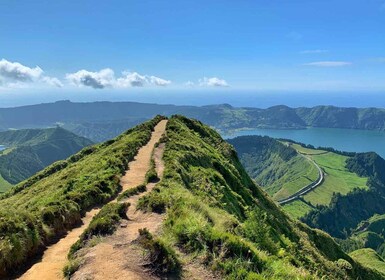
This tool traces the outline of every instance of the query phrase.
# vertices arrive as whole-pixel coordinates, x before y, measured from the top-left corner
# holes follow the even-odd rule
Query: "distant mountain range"
[[[0,143],[7,148],[0,152],[0,191],[5,191],[11,186],[24,180],[56,161],[64,159],[77,152],[83,148],[94,143],[83,137],[78,136],[71,132],[59,127],[55,128],[43,129],[30,129],[12,130],[4,132],[0,132]]]
[[[33,128],[60,125],[69,130],[94,141],[101,141],[113,138],[127,129],[143,121],[151,118],[159,114],[167,116],[178,114],[197,119],[221,131],[226,131],[245,128],[302,129],[308,127],[341,128],[375,130],[385,130],[385,109],[375,108],[343,108],[331,106],[319,106],[311,108],[291,108],[283,105],[271,107],[266,109],[252,108],[237,108],[227,104],[203,106],[187,106],[165,105],[130,102],[106,102],[76,103],[68,101],[60,101],[53,103],[41,104],[11,108],[0,108],[0,130],[6,130],[12,128]]]

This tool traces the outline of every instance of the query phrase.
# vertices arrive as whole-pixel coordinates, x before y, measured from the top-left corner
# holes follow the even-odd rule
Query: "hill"
[[[328,206],[335,194],[345,195],[355,189],[367,190],[367,181],[369,176],[362,173],[358,174],[354,170],[350,170],[346,165],[351,156],[327,149],[316,149],[313,147],[301,145],[287,140],[277,140],[269,137],[253,136],[243,136],[232,139],[228,139],[229,143],[233,144],[239,155],[242,163],[249,175],[269,193],[275,201],[279,201],[289,197],[313,182],[316,182],[319,178],[317,165],[322,171],[324,176],[321,184],[298,199],[284,205],[284,209],[295,218],[299,218],[304,216],[318,205],[323,205]]]
[[[366,266],[376,270],[380,272],[384,275],[385,275],[385,263],[384,261],[374,250],[370,249],[360,249],[350,253],[350,256],[359,262]]]
[[[213,130],[199,122],[180,116],[174,116],[168,121],[165,133],[157,146],[164,146],[164,174],[154,188],[139,199],[137,208],[146,218],[161,212],[162,231],[151,232],[141,228],[134,246],[144,246],[147,257],[142,271],[153,272],[152,277],[157,277],[158,273],[183,277],[188,265],[213,272],[221,278],[236,279],[375,279],[384,279],[382,275],[365,267],[343,252],[330,236],[321,231],[311,229],[302,223],[291,220],[250,178],[242,166],[234,149]],[[113,140],[87,148],[65,161],[56,163],[21,184],[3,196],[0,201],[0,246],[0,268],[4,274],[24,263],[29,256],[33,256],[67,229],[72,229],[84,214],[94,206],[106,204],[120,192],[120,179],[140,148],[150,140],[154,128],[162,118],[157,118],[134,128]],[[104,206],[72,249],[71,257],[80,258],[73,260],[76,264],[64,270],[71,273],[91,263],[80,261],[84,253],[72,255],[75,250],[92,250],[100,252],[122,248],[133,243],[121,243],[114,247],[109,246],[105,238],[94,239],[89,245],[87,240],[100,231],[104,235],[114,234],[116,223],[129,231],[130,224],[121,225],[123,204],[114,211],[114,203]],[[134,250],[122,255],[122,259],[124,269],[130,266],[128,262],[143,258],[143,250]],[[10,206],[17,211],[9,211]],[[120,241],[125,236],[117,236]],[[137,256],[129,255],[137,251]]]
[[[48,129],[25,129],[0,132],[0,143],[7,149],[0,151],[0,191],[4,191],[8,189],[13,185],[18,183],[26,179],[47,166],[58,160],[64,159],[85,147],[92,144],[90,140],[76,135],[68,131],[61,128],[52,128]]]
[[[281,105],[263,109],[247,107],[243,108],[237,108],[227,104],[203,106],[185,106],[150,104],[133,102],[106,102],[76,103],[68,101],[59,101],[54,103],[41,104],[11,108],[0,108],[0,130],[6,130],[12,128],[33,128],[50,127],[59,125],[91,140],[98,142],[106,140],[116,136],[136,124],[152,118],[158,114],[169,116],[175,114],[182,114],[192,118],[196,118],[220,131],[229,131],[239,129],[256,128],[302,129],[308,127],[343,128],[377,130],[385,131],[385,109],[373,108],[344,108],[329,106],[319,106],[311,108],[292,108]]]
[[[280,142],[268,137],[252,136],[244,136],[231,139],[227,141],[233,145],[237,152],[243,165],[250,176],[270,195],[277,201],[293,194],[303,187],[316,180],[318,176],[317,168],[308,160],[302,156],[293,148]]]

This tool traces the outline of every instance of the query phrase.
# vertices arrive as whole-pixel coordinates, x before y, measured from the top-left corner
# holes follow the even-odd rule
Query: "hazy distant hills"
[[[77,152],[83,148],[93,143],[91,141],[83,137],[78,136],[71,132],[58,127],[59,128],[41,129],[32,129],[12,130],[4,132],[0,132],[0,144],[6,146],[5,150],[0,152],[0,191],[4,191],[12,185],[17,183],[29,177],[56,161],[64,159]]]
[[[230,130],[244,128],[263,128],[300,129],[308,127],[349,128],[354,129],[385,130],[385,109],[371,108],[342,108],[330,106],[319,106],[311,108],[291,108],[283,105],[271,107],[266,109],[250,108],[236,108],[226,104],[205,106],[185,106],[150,104],[131,102],[107,102],[75,103],[68,101],[60,101],[58,102],[11,108],[0,109],[0,129],[5,130],[12,128],[26,128],[47,127],[59,124],[65,128],[94,141],[102,141],[116,136],[125,130],[143,121],[151,118],[158,114],[169,116],[175,114],[179,114],[198,119],[219,130]]]

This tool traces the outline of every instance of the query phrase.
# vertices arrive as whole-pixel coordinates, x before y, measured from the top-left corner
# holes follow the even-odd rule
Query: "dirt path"
[[[150,232],[155,233],[159,232],[163,219],[163,215],[152,213],[145,213],[141,211],[137,211],[136,208],[139,198],[151,191],[156,185],[156,183],[149,183],[147,186],[147,191],[138,195],[133,196],[126,200],[131,204],[127,212],[129,220],[112,235],[106,238],[99,244],[82,252],[83,265],[79,269],[70,279],[89,279],[98,280],[111,279],[118,280],[129,279],[133,280],[158,279],[143,268],[142,261],[143,251],[131,242],[138,238],[138,229],[147,228]],[[164,144],[160,144],[154,151],[154,158],[156,166],[156,170],[159,178],[162,178],[164,167],[162,159],[164,148]],[[138,180],[142,180],[135,183],[142,183],[145,178],[138,175]],[[131,185],[133,188],[136,184]]]
[[[40,262],[35,264],[18,279],[25,280],[44,280],[63,279],[62,270],[67,261],[67,255],[71,246],[76,242],[81,234],[87,227],[92,219],[92,217],[98,213],[100,209],[93,209],[82,219],[83,225],[70,231],[67,235],[54,244],[48,247],[45,251]],[[131,187],[134,187],[144,182],[145,175],[150,166],[150,160],[154,146],[159,140],[164,133],[167,121],[163,120],[156,126],[149,142],[141,148],[133,161],[129,163],[128,169],[125,175],[121,178],[121,183],[123,187],[123,191]],[[129,209],[135,209],[133,204]],[[110,277],[103,279],[111,279]],[[132,213],[128,213],[129,216]]]

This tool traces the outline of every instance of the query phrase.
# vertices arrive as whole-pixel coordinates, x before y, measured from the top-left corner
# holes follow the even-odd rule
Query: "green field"
[[[296,200],[292,202],[281,207],[293,218],[298,219],[303,216],[305,215],[312,210],[312,207],[300,200]]]
[[[350,254],[351,257],[363,265],[372,269],[376,270],[381,273],[385,275],[385,263],[383,259],[372,249],[368,248],[363,248],[365,249],[360,249],[355,251],[351,253]]]
[[[345,166],[348,157],[329,152],[328,153],[316,155],[312,155],[311,157],[324,171],[325,178],[323,183],[313,191],[304,196],[304,199],[314,205],[320,204],[325,205],[329,204],[334,193],[346,194],[356,188],[367,189],[367,178],[359,177],[358,175],[347,170]]]
[[[8,190],[12,187],[12,184],[11,184],[7,181],[0,175],[0,193],[6,192]]]
[[[308,160],[301,156],[296,156],[287,163],[287,171],[279,180],[275,181],[273,185],[265,189],[269,194],[269,190],[275,187],[275,189],[280,189],[272,195],[274,200],[278,201],[278,200],[286,198],[317,179],[318,177],[318,172],[316,167]]]
[[[324,180],[322,184],[312,191],[307,194],[303,197],[305,201],[313,205],[329,205],[334,192],[335,193],[339,193],[344,195],[356,188],[364,189],[368,189],[367,184],[367,178],[361,177],[354,173],[349,171],[346,167],[346,161],[348,157],[331,152],[320,150],[306,148],[296,144],[289,145],[294,148],[299,152],[312,159],[315,163],[319,165],[324,172]],[[284,206],[283,208],[293,217],[298,218],[303,216],[310,211],[311,207],[302,201],[295,201]]]

